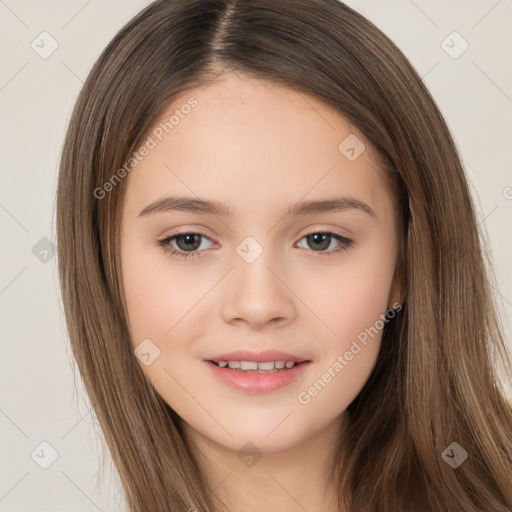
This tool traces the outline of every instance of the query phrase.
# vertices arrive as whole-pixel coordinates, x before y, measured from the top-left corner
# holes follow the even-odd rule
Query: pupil
[[[194,234],[186,234],[188,235],[183,235],[177,238],[176,242],[180,249],[186,251],[193,250],[197,249],[200,245],[200,235]],[[182,248],[180,242],[182,240],[186,240],[185,244]]]
[[[327,234],[315,233],[307,236],[308,240],[308,245],[311,241],[314,244],[320,244],[320,249],[325,249],[329,247],[331,235]]]

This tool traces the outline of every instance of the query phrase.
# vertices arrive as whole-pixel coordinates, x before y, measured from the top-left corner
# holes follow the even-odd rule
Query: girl
[[[499,385],[498,363],[511,373],[478,235],[476,217],[459,156],[445,122],[429,92],[401,51],[369,21],[337,0],[156,0],[118,32],[94,66],[75,106],[63,149],[57,196],[57,227],[61,287],[73,352],[124,487],[130,511],[204,511],[319,510],[351,512],[506,511],[512,508],[512,411]]]

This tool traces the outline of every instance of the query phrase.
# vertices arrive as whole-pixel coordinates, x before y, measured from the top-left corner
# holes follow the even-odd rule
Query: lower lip
[[[277,390],[297,380],[305,371],[312,361],[306,361],[296,365],[292,368],[272,373],[253,373],[233,370],[228,367],[221,368],[210,361],[203,361],[213,374],[215,376],[227,385],[238,390],[251,393],[264,393]]]

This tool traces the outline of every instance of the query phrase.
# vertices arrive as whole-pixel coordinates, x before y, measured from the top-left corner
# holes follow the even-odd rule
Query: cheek
[[[187,395],[177,383],[187,383],[187,389],[197,394],[201,391],[190,384],[187,372],[191,369],[182,363],[187,358],[192,340],[202,338],[205,322],[197,321],[198,302],[212,286],[211,279],[202,278],[190,272],[186,273],[177,266],[171,266],[163,254],[159,254],[154,248],[150,250],[142,249],[135,244],[130,244],[128,237],[122,250],[123,257],[121,265],[123,286],[128,312],[131,342],[134,349],[140,346],[139,353],[150,353],[151,359],[146,366],[141,358],[141,369],[158,393],[174,408],[180,410],[187,406]]]
[[[361,390],[368,379],[375,365],[381,345],[383,327],[390,321],[384,316],[387,309],[389,293],[393,274],[392,262],[388,265],[370,265],[368,261],[361,259],[356,264],[351,265],[328,281],[330,286],[317,295],[310,295],[312,307],[310,308],[320,312],[319,316],[324,324],[323,335],[318,347],[320,358],[312,378],[306,383],[297,396],[297,401],[307,414],[314,414],[325,420],[345,410]]]
[[[144,338],[154,339],[159,345],[172,336],[173,332],[202,296],[206,293],[211,285],[207,279],[200,279],[198,275],[189,272],[185,274],[177,265],[171,266],[164,256],[157,253],[154,248],[150,252],[138,249],[134,247],[129,249],[127,243],[122,262],[123,284],[128,311],[131,335],[135,346]]]
[[[339,266],[331,267],[316,279],[307,279],[297,290],[299,295],[316,315],[322,328],[324,344],[318,349],[325,354],[342,353],[349,348],[352,341],[358,338],[364,340],[365,334],[368,340],[375,339],[377,344],[380,338],[375,333],[375,326],[380,332],[382,328],[381,315],[385,314],[388,307],[395,263],[393,246],[387,247],[383,240],[376,240],[375,243],[346,256]]]

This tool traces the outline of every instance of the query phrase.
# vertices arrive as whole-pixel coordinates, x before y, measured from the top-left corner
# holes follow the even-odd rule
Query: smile
[[[222,360],[217,362],[213,361],[213,363],[222,368],[227,367],[234,370],[239,371],[266,372],[264,373],[273,372],[292,368],[298,363],[295,361],[269,361],[265,362],[245,361],[224,361]]]
[[[248,393],[264,393],[278,390],[297,381],[304,373],[312,361],[266,361],[262,362],[246,361],[225,361],[223,360],[216,362],[206,359],[203,363],[215,378],[225,385],[240,391]]]

